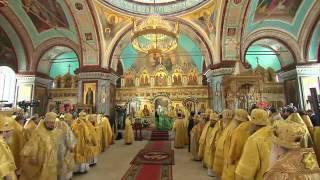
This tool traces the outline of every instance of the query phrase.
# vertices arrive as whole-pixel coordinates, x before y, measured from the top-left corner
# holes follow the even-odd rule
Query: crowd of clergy
[[[97,164],[97,159],[98,155],[106,150],[113,142],[113,132],[108,117],[94,114],[87,114],[81,111],[76,119],[69,113],[60,116],[53,112],[49,112],[43,117],[33,116],[25,123],[23,115],[16,115],[11,117],[7,116],[0,116],[0,179],[9,180],[13,180],[17,179],[24,180],[67,180],[71,179],[74,173],[84,173],[88,172],[90,168]]]
[[[216,179],[231,180],[320,180],[320,170],[318,162],[320,162],[320,128],[319,117],[316,117],[314,113],[309,114],[302,112],[297,112],[295,107],[290,106],[284,109],[281,113],[272,108],[271,110],[253,108],[248,112],[242,109],[226,109],[220,114],[207,110],[206,112],[197,114],[191,112],[189,117],[184,119],[182,111],[178,113],[172,129],[175,135],[175,148],[183,148],[189,144],[189,152],[191,152],[193,160],[197,161],[201,161],[201,166],[207,169],[208,175]]]

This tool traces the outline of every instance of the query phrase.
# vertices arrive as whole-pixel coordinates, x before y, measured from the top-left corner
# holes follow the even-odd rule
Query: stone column
[[[47,109],[48,97],[48,88],[52,86],[52,84],[53,80],[48,77],[42,77],[34,75],[29,75],[17,74],[16,78],[17,78],[16,90],[15,95],[15,105],[18,106],[18,102],[22,101],[26,101],[31,102],[35,100],[39,101],[39,106],[34,108],[30,108],[29,112],[27,112],[31,115],[35,113],[39,113],[42,114],[46,113]]]
[[[211,94],[209,101],[211,107],[214,111],[221,112],[224,108],[225,107],[224,100],[224,95],[222,82],[225,75],[230,75],[233,71],[234,68],[218,68],[220,69],[216,69],[207,71],[205,75],[206,75],[208,83],[209,90],[209,94]]]
[[[308,88],[304,83],[304,79],[308,78],[312,78],[315,79],[314,87],[316,87],[320,89],[319,85],[320,73],[320,64],[311,64],[309,65],[299,65],[292,69],[287,71],[283,71],[278,74],[280,82],[284,83],[285,92],[286,98],[286,102],[287,104],[292,103],[298,108],[307,110],[306,107],[307,103],[306,105],[307,100],[306,97],[307,95],[303,88]],[[296,90],[295,99],[291,99],[288,97],[290,97],[288,93],[292,92],[292,90],[289,85],[289,83],[295,83]],[[319,90],[318,90],[317,94],[320,94]]]
[[[96,85],[95,100],[95,104],[94,104],[96,112],[97,113],[107,114],[113,118],[115,111],[115,107],[116,92],[115,94],[116,88],[116,82],[119,77],[113,73],[111,72],[78,72],[77,76],[78,76],[79,81],[78,82],[78,104],[83,104],[85,103],[84,98],[84,87],[85,83],[95,83]]]

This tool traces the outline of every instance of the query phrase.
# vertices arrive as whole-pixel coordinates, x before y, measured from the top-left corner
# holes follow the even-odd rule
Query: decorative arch
[[[6,16],[3,16],[3,10],[1,10],[0,13],[0,17],[1,27],[11,42],[12,46],[13,45],[15,56],[16,54],[17,66],[16,71],[28,71],[30,64],[30,60],[31,58],[29,57],[31,50],[31,48],[27,48],[26,47],[24,42],[22,38],[20,33],[23,33],[23,30],[17,30],[15,27]],[[5,8],[0,8],[3,9],[7,9]],[[15,17],[10,17],[13,18]],[[12,18],[11,21],[13,20]]]
[[[250,34],[246,37],[243,39],[241,53],[242,60],[246,59],[245,58],[245,54],[248,48],[255,42],[261,39],[274,39],[286,46],[293,56],[295,64],[296,63],[302,63],[304,62],[304,58],[302,56],[300,52],[300,48],[295,39],[287,33],[280,30],[274,29],[262,29],[254,32]]]
[[[30,69],[34,72],[37,72],[38,67],[40,60],[40,59],[47,51],[56,46],[64,46],[69,48],[73,50],[77,55],[79,60],[80,66],[81,68],[82,64],[81,49],[79,45],[75,43],[71,40],[67,38],[52,38],[54,39],[50,39],[44,42],[35,49],[33,56],[34,61],[31,65]]]
[[[306,53],[306,61],[315,62],[317,62],[317,59],[319,55],[318,53],[318,49],[320,45],[320,21],[318,21],[315,26],[314,30],[310,34],[310,38],[308,42],[308,47],[305,49]],[[319,17],[320,19],[320,15],[319,13]]]
[[[212,64],[213,64],[213,50],[210,44],[212,44],[211,43],[207,36],[200,29],[189,22],[183,19],[179,18],[172,18],[168,17],[165,19],[173,21],[179,21],[179,22],[187,27],[189,31],[192,31],[200,40],[204,49],[206,49],[208,54],[205,59],[207,67],[208,66]],[[130,32],[132,28],[132,24],[129,24],[121,29],[115,36],[109,45],[109,51],[107,52],[105,57],[109,57],[107,62],[102,62],[102,67],[103,67],[113,68],[114,54],[120,49],[118,47],[125,37]]]

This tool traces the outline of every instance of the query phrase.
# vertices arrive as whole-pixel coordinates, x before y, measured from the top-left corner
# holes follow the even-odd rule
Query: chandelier
[[[133,47],[137,50],[144,53],[151,54],[162,54],[170,52],[176,49],[178,45],[178,41],[179,23],[177,22],[173,26],[167,21],[163,20],[160,15],[151,15],[144,21],[138,25],[136,23],[133,19],[133,28],[131,40]]]

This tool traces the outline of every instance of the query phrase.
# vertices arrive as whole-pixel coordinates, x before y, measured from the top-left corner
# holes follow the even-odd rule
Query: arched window
[[[15,73],[10,67],[4,66],[0,66],[0,101],[4,101],[5,104],[14,103],[15,90],[16,84],[16,77]]]

